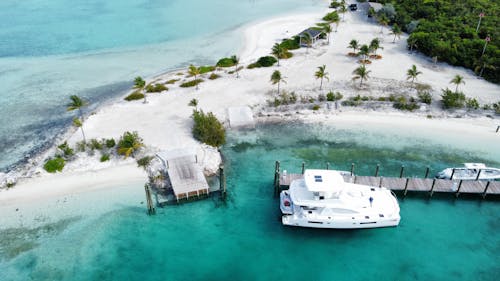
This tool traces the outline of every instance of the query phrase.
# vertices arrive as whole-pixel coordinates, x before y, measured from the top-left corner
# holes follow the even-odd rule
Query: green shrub
[[[257,67],[269,67],[276,63],[277,61],[277,59],[275,57],[271,56],[263,56],[265,57],[260,57],[257,62],[251,64],[247,67],[250,69]]]
[[[99,141],[96,139],[91,139],[88,144],[87,144],[90,149],[93,150],[101,150],[103,148],[103,144]]]
[[[337,20],[339,19],[339,15],[338,15],[337,11],[332,11],[334,12],[331,12],[326,15],[322,18],[325,21],[332,22]]]
[[[333,2],[332,0],[329,6],[329,8],[335,8],[333,9],[340,7],[341,5],[341,3],[336,1],[337,0],[333,0]]]
[[[395,101],[393,105],[394,108],[401,110],[405,110],[412,111],[418,108],[419,107],[418,105],[413,98],[410,98],[409,102],[404,96],[398,96]]]
[[[296,36],[291,39],[284,39],[279,45],[287,50],[292,50],[299,49],[300,47],[300,37],[298,36]]]
[[[220,77],[221,76],[215,73],[212,73],[209,77],[208,79],[213,80],[214,80]]]
[[[124,99],[127,101],[137,100],[142,99],[144,98],[144,94],[138,91],[135,91],[126,97]]]
[[[421,91],[419,92],[418,93],[418,97],[420,101],[421,102],[430,105],[432,101],[432,95],[427,91]]]
[[[82,152],[84,152],[86,149],[86,143],[84,141],[80,141],[76,143],[76,147],[77,151]]]
[[[316,104],[314,106],[313,104],[312,110],[316,111],[320,109],[320,106]]]
[[[201,110],[193,110],[193,119],[194,123],[192,131],[194,138],[202,142],[215,147],[218,147],[224,144],[226,140],[225,129],[222,124],[215,116],[212,112],[206,114]]]
[[[61,157],[57,157],[55,158],[49,159],[49,160],[45,162],[44,167],[45,170],[50,173],[54,173],[58,171],[62,171],[65,165],[65,160]]]
[[[151,93],[156,93],[164,91],[167,91],[168,89],[165,85],[161,84],[157,83],[159,84],[153,84],[155,85],[150,84],[146,86],[146,92]]]
[[[58,146],[58,147],[63,153],[64,157],[66,157],[66,158],[71,156],[74,155],[74,151],[67,143],[67,141],[64,142],[64,143]]]
[[[111,148],[115,147],[116,143],[114,139],[112,137],[111,139],[107,139],[104,141],[107,148]]]
[[[343,97],[343,95],[339,92],[334,93],[330,91],[331,92],[327,93],[326,97],[327,101],[334,101],[341,100]]]
[[[132,132],[131,132],[126,131],[122,136],[118,142],[117,150],[118,154],[126,156],[125,157],[125,158],[132,154],[139,149],[144,146],[142,142],[143,140],[139,136],[137,132],[136,131]]]
[[[101,162],[109,161],[110,159],[110,154],[104,153],[106,154],[101,155],[100,159],[100,163]]]
[[[155,157],[151,156],[147,156],[143,157],[137,160],[138,167],[143,167],[145,170],[146,168],[151,162],[151,160]]]
[[[167,84],[173,84],[178,81],[180,80],[178,79],[171,79],[166,82],[164,83]]]
[[[226,58],[221,58],[216,64],[217,67],[231,67],[235,65],[234,59],[225,57]]]
[[[463,108],[465,104],[466,99],[465,95],[461,92],[454,92],[447,88],[442,90],[443,94],[441,95],[443,104],[443,108],[447,109],[450,108]]]
[[[215,66],[200,66],[199,69],[200,74],[202,74],[213,71],[215,70]]]
[[[384,96],[380,97],[377,99],[377,101],[384,102],[387,100],[387,97],[382,97]]]
[[[192,81],[185,82],[180,85],[180,87],[186,88],[187,87],[193,87],[201,83],[202,81],[203,83],[203,79],[196,79],[194,80],[190,80]]]
[[[468,98],[466,102],[466,106],[468,109],[472,109],[477,110],[479,108],[479,104],[477,100],[478,99],[472,98]]]

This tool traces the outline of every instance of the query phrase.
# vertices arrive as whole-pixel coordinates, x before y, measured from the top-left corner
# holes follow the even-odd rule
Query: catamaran
[[[440,172],[436,174],[436,178],[442,179],[465,180],[500,180],[500,169],[496,168],[486,167],[485,163],[464,163],[464,167],[451,168],[447,168]]]
[[[345,182],[341,172],[333,170],[314,170],[310,169],[305,171],[302,179],[292,181],[289,189],[280,192],[280,208],[282,212],[282,221],[283,225],[319,228],[337,228],[341,229],[370,228],[396,226],[400,223],[399,204],[393,192],[383,187],[375,187]]]

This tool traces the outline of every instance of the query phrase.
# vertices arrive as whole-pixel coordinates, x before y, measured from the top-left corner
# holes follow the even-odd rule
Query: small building
[[[308,28],[300,33],[299,34],[300,41],[299,42],[300,46],[308,47],[305,41],[305,40],[302,39],[307,36],[311,38],[311,45],[314,45],[324,34],[325,33],[321,30],[312,28]]]

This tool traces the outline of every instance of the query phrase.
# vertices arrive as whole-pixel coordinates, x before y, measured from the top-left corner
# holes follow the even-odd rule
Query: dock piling
[[[328,161],[326,164],[326,170],[329,170],[330,166],[330,164]]]
[[[429,194],[431,198],[433,194],[436,181],[435,177],[432,182],[431,188],[430,190],[430,194]]]
[[[151,193],[149,184],[145,184],[146,201],[147,203],[148,215],[153,215],[156,213],[155,208],[153,202],[151,198]]]
[[[274,186],[274,194],[275,198],[277,196],[279,192],[280,180],[280,163],[281,162],[277,161],[275,163],[275,169]]]
[[[455,194],[455,197],[458,198],[459,196],[460,191],[463,181],[464,180],[460,180],[457,190]]]
[[[381,188],[382,187],[383,177],[380,177],[379,187]]]
[[[305,162],[302,162],[302,174],[306,173],[305,172]]]
[[[475,181],[479,180],[480,175],[482,171],[480,168],[479,171],[477,175],[475,180],[477,180]]]
[[[453,180],[453,177],[455,173],[455,168],[452,169],[452,173],[450,179],[451,180]]]
[[[404,172],[404,170],[405,168],[403,164],[401,167],[400,174],[400,176],[398,177],[403,178]]]
[[[497,125],[496,132],[497,134],[500,130],[500,124],[498,127]]]
[[[350,169],[351,177],[354,175],[354,168],[355,164],[353,162],[351,165],[351,171]]]
[[[429,173],[430,169],[429,167],[426,168],[425,177],[423,178],[428,178]]]
[[[404,196],[405,198],[408,190],[408,188],[410,178],[406,178],[406,181],[404,191]]]
[[[375,177],[378,177],[379,172],[380,164],[377,164],[376,167],[375,173]]]
[[[224,166],[222,165],[220,165],[219,170],[219,182],[220,186],[221,198],[225,200],[226,198],[226,190],[227,192],[226,186],[226,182],[224,170]]]
[[[488,181],[482,195],[482,196],[484,200],[487,194],[487,191],[491,182],[489,181]]]

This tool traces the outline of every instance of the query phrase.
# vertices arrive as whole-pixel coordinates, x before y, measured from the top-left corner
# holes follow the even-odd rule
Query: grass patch
[[[215,66],[200,66],[199,69],[200,74],[202,74],[214,71],[215,70]]]
[[[193,87],[199,84],[205,80],[202,79],[197,79],[193,80],[180,84],[180,87],[186,88],[189,87]]]
[[[44,168],[47,172],[52,173],[58,172],[62,171],[65,165],[65,160],[61,157],[57,157],[55,158],[50,159],[44,164]]]
[[[230,67],[235,65],[234,59],[225,57],[226,58],[221,58],[216,64],[217,67]]]
[[[277,62],[277,59],[275,57],[271,56],[263,56],[265,57],[260,57],[257,62],[251,64],[246,68],[250,69],[262,67],[269,67],[273,65]]]
[[[180,80],[181,79],[171,79],[167,81],[166,80],[165,84],[173,84]]]
[[[138,91],[136,91],[132,93],[131,94],[124,98],[124,100],[129,101],[137,100],[142,99],[144,98],[144,94]]]
[[[159,84],[153,84],[155,85],[150,84],[146,86],[146,92],[151,93],[158,93],[163,91],[167,91],[168,89],[165,85],[161,84],[157,83]]]
[[[101,155],[100,160],[100,162],[105,162],[110,160],[110,154],[106,154],[108,153]]]
[[[213,80],[214,80],[221,77],[221,76],[215,73],[212,73],[208,78],[208,79]]]

